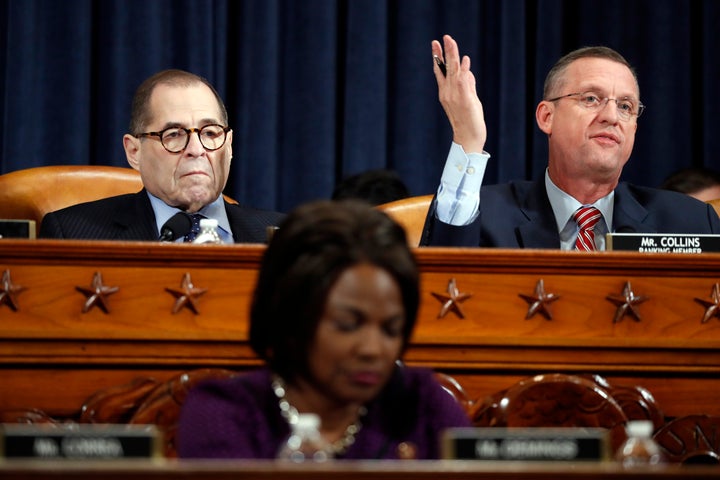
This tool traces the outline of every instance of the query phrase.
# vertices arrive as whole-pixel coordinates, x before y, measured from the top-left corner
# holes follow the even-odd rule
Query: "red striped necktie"
[[[589,206],[578,209],[573,216],[579,227],[579,231],[575,245],[575,249],[581,251],[593,251],[597,250],[595,243],[593,230],[602,216],[601,212],[595,207]]]

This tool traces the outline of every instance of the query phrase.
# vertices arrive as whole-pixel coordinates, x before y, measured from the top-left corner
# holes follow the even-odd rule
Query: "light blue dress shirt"
[[[219,198],[204,207],[198,212],[208,218],[216,219],[218,222],[218,231],[223,243],[234,243],[234,242],[222,194]],[[163,225],[174,215],[182,210],[168,205],[163,201],[148,192],[148,196],[155,214],[158,236]],[[175,242],[184,242],[183,237],[179,237]]]
[[[609,230],[608,225],[612,225],[614,198],[614,191],[592,204],[585,205],[580,203],[576,199],[560,189],[552,182],[546,168],[545,175],[545,185],[547,193],[556,221],[561,243],[561,250],[574,250],[577,236],[579,232],[579,226],[572,216],[578,209],[584,206],[594,206],[600,210],[602,217],[593,229],[595,242],[597,250],[605,250],[605,236]]]
[[[480,204],[480,190],[486,167],[490,156],[487,152],[466,154],[461,146],[453,141],[446,161],[437,195],[436,217],[441,221],[450,225],[461,226],[471,224],[478,217]],[[576,210],[584,206],[574,198],[560,189],[552,182],[546,168],[545,175],[545,187],[556,221],[561,243],[561,250],[573,250],[579,229],[572,216]],[[599,209],[603,216],[594,229],[597,250],[605,250],[605,234],[609,232],[609,225],[612,225],[614,198],[614,191],[592,204]]]
[[[453,142],[446,161],[437,195],[436,217],[445,223],[457,226],[468,225],[476,219],[479,212],[479,194],[487,163],[490,157],[487,152],[466,154],[461,146]]]

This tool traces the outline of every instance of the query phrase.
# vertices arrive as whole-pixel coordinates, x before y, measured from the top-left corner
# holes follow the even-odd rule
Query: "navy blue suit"
[[[516,181],[505,184],[482,186],[480,194],[480,215],[471,225],[457,227],[441,222],[435,217],[435,200],[429,210],[420,245],[445,246],[477,246],[486,247],[560,249],[560,240],[554,215],[545,189],[544,178],[537,181]],[[711,234],[720,234],[720,220],[712,207],[685,194],[621,183],[615,188],[613,223],[610,230],[614,232]]]
[[[159,236],[154,212],[145,189],[137,193],[121,195],[71,206],[45,215],[41,223],[39,237],[44,238],[143,241],[157,241]],[[266,243],[266,227],[278,225],[284,216],[280,213],[249,208],[225,202],[225,207],[235,243]]]

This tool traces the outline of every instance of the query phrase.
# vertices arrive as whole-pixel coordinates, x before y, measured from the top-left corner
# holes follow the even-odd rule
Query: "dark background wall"
[[[458,40],[462,54],[470,55],[490,132],[486,148],[493,156],[486,177],[486,184],[540,175],[546,162],[546,142],[533,121],[546,72],[559,56],[583,45],[605,44],[618,50],[637,68],[646,112],[640,119],[635,149],[623,179],[655,187],[675,169],[692,165],[720,168],[720,95],[716,94],[720,77],[720,3],[716,0],[344,0],[0,0],[0,172],[50,164],[101,164],[127,166],[120,137],[126,132],[132,92],[144,78],[163,68],[183,68],[209,78],[226,101],[235,135],[233,168],[226,193],[247,204],[286,211],[301,202],[330,195],[336,182],[342,177],[368,169],[386,167],[397,171],[415,195],[434,192],[451,139],[448,123],[438,103],[429,42],[448,32]]]

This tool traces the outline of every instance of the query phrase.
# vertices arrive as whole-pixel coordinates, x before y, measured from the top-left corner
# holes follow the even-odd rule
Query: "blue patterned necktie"
[[[191,230],[188,233],[184,238],[184,242],[188,243],[193,241],[197,236],[200,231],[200,220],[207,217],[203,215],[195,213],[197,214],[189,214],[192,222]]]

